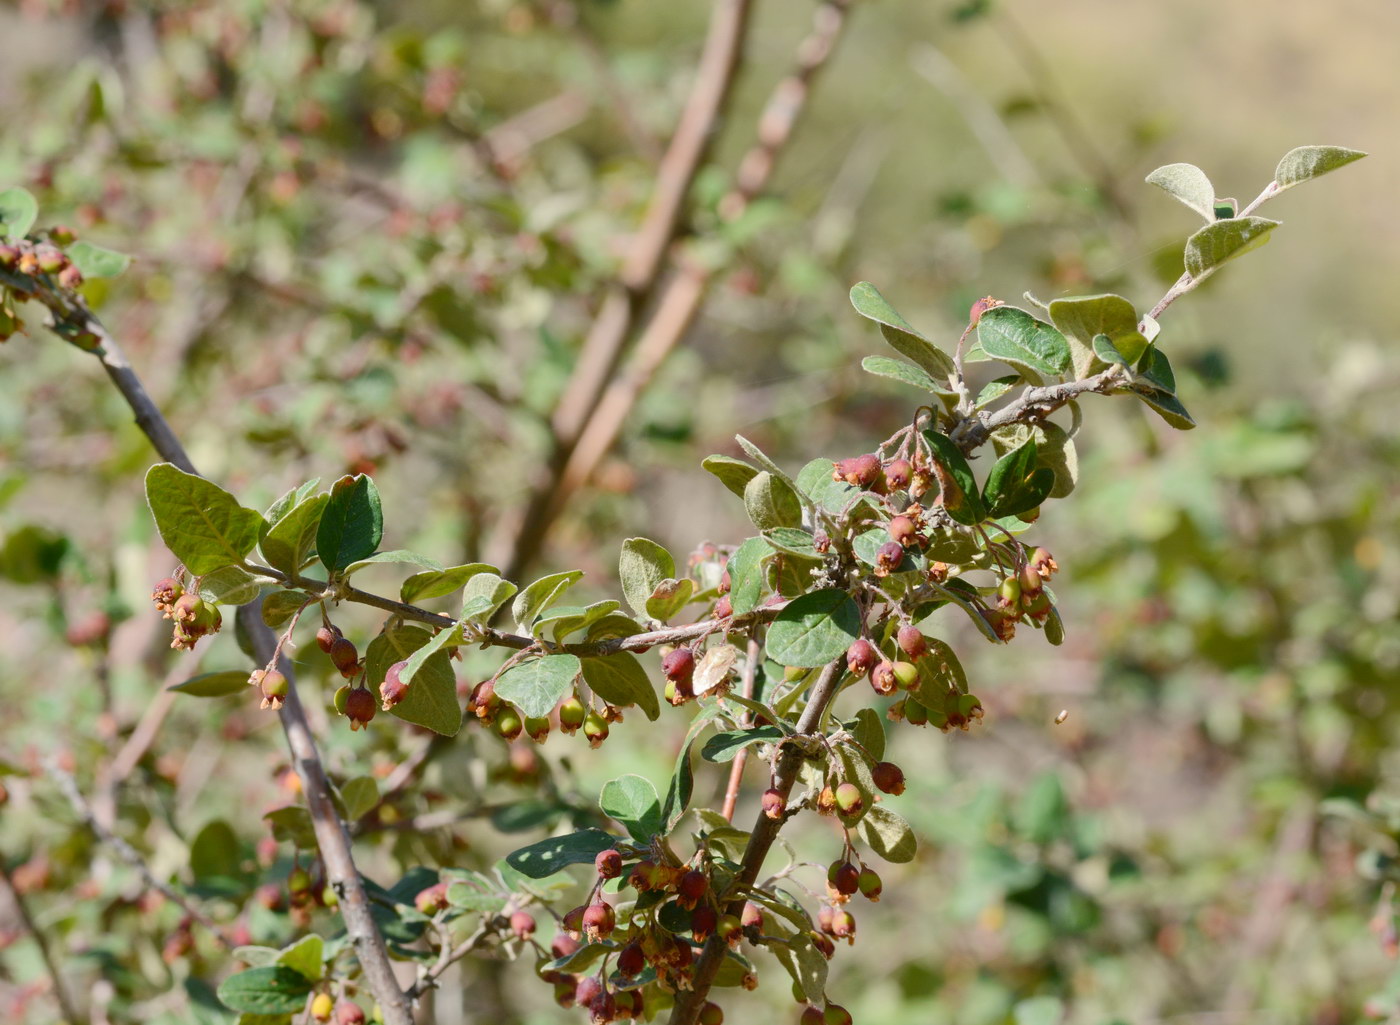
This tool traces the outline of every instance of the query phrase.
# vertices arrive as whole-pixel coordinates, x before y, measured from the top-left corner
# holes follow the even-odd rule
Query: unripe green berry
[[[893,675],[898,686],[907,690],[915,688],[919,680],[919,672],[917,666],[907,661],[898,661],[893,664]]]
[[[863,866],[859,872],[857,886],[862,895],[873,902],[878,901],[882,891],[882,882],[879,876],[873,869]]]
[[[854,783],[846,782],[836,787],[834,795],[836,806],[843,815],[851,816],[859,813],[864,808],[864,799],[858,787]]]
[[[592,748],[598,748],[609,734],[609,727],[607,721],[601,716],[595,712],[590,711],[585,718],[583,725],[583,732]]]
[[[520,735],[523,730],[523,722],[516,710],[507,705],[495,720],[495,729],[499,736],[508,741],[513,740]]]
[[[587,715],[587,710],[577,696],[571,696],[561,704],[559,711],[559,718],[561,729],[568,734],[573,734],[585,722]]]

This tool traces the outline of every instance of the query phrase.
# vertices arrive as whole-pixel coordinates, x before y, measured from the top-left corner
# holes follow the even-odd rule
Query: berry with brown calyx
[[[591,748],[597,749],[609,735],[609,727],[607,721],[595,712],[589,712],[583,723],[583,732]]]
[[[686,703],[694,698],[691,682],[687,680],[683,681],[667,680],[663,693],[664,699],[674,707],[678,707]]]
[[[1041,589],[1032,596],[1022,596],[1022,608],[1036,624],[1043,624],[1048,618],[1053,606],[1049,596],[1045,591]]]
[[[926,571],[925,576],[930,582],[940,584],[946,582],[949,576],[950,568],[947,563],[939,561],[935,561],[930,563]]]
[[[1038,594],[1042,591],[1044,582],[1037,570],[1031,563],[1028,562],[1020,568],[1014,578],[1020,587],[1020,596],[1028,596]]]
[[[504,740],[511,741],[517,738],[523,731],[523,721],[517,711],[511,706],[507,705],[502,709],[495,722],[494,727],[498,735]]]
[[[867,866],[863,865],[859,873],[857,883],[859,891],[862,895],[873,902],[878,902],[882,889],[882,882],[878,874]]]
[[[678,682],[683,681],[689,682],[692,678],[695,665],[695,658],[694,653],[689,647],[680,647],[665,655],[662,661],[662,670],[665,677],[669,680]]]
[[[62,224],[50,227],[47,233],[50,240],[57,245],[62,246],[67,246],[73,243],[77,238],[76,234],[71,227]]]
[[[5,269],[10,269],[15,267],[18,263],[22,252],[14,246],[8,244],[0,243],[0,268]]]
[[[774,788],[770,788],[763,793],[761,800],[762,809],[765,816],[772,820],[781,820],[784,816],[786,801],[782,793]]]
[[[363,687],[355,687],[350,690],[346,697],[345,706],[345,715],[350,721],[352,731],[363,729],[375,717],[377,706],[374,697],[368,689]]]
[[[449,906],[447,898],[448,883],[444,881],[422,889],[415,897],[414,904],[419,912],[426,915],[432,915],[444,910]]]
[[[35,247],[35,257],[39,269],[47,275],[61,271],[69,262],[66,256],[58,249],[53,246],[45,244],[41,244]]]
[[[290,872],[287,879],[287,889],[293,895],[298,897],[310,890],[312,883],[310,875],[305,869],[297,867]]]
[[[1004,304],[1002,301],[991,296],[987,296],[977,300],[971,305],[969,313],[969,327],[975,327],[985,312]]]
[[[844,461],[839,465],[842,472],[841,479],[853,486],[882,493],[885,489],[885,484],[882,465],[879,457],[874,454],[864,454]]]
[[[853,915],[849,911],[840,910],[833,915],[832,926],[832,935],[837,939],[845,939],[849,944],[853,944],[856,930],[856,923]]]
[[[895,674],[895,664],[888,660],[881,660],[870,672],[870,683],[877,694],[886,695],[894,693],[898,688],[898,681]]]
[[[570,735],[574,734],[585,722],[587,715],[587,710],[577,696],[570,696],[559,706],[559,717],[560,727],[563,732]]]
[[[836,807],[842,815],[849,816],[857,815],[864,808],[864,798],[860,790],[854,783],[843,782],[835,790],[835,799]]]
[[[927,653],[928,648],[927,639],[918,629],[911,624],[905,624],[899,628],[896,638],[899,648],[912,658],[918,658]]]
[[[799,1021],[799,1025],[825,1025],[825,1018],[821,1009],[813,1005],[809,1005],[803,1011]]]
[[[823,956],[826,960],[831,960],[835,953],[835,943],[831,937],[820,932],[814,931],[809,931],[809,937],[813,945]]]
[[[640,942],[634,941],[623,948],[619,953],[616,964],[618,972],[625,977],[631,977],[639,974],[646,968],[646,957]]]
[[[409,683],[401,679],[401,674],[408,664],[408,660],[402,660],[389,666],[379,689],[382,702],[382,710],[389,711],[403,701],[408,695]]]
[[[982,617],[996,637],[1003,642],[1008,642],[1014,638],[1016,625],[1015,619],[998,609],[982,610]]]
[[[732,586],[732,579],[729,571],[725,570],[720,579],[716,588],[717,594],[722,596],[729,594]]]
[[[722,596],[717,601],[714,608],[714,617],[720,619],[729,618],[732,614],[732,604],[729,596]]]
[[[905,700],[904,717],[907,722],[915,726],[923,726],[927,724],[929,719],[927,706],[911,696]]]
[[[576,982],[573,976],[567,976],[562,980],[554,983],[554,998],[559,1007],[566,1009],[572,1008],[575,1003]]]
[[[566,933],[558,933],[551,942],[551,954],[555,960],[570,957],[580,949],[582,945],[578,940]]]
[[[616,999],[613,993],[609,991],[605,991],[588,1003],[590,1025],[607,1025],[616,1019]]]
[[[842,860],[830,864],[828,871],[828,883],[839,895],[850,896],[857,892],[859,884],[859,871],[856,866],[848,861]]]
[[[348,679],[356,675],[359,668],[359,656],[355,644],[347,638],[342,636],[336,638],[332,643],[328,653],[330,659],[342,676]]]
[[[623,861],[621,853],[615,849],[607,849],[599,853],[595,858],[595,869],[600,879],[615,879],[622,873]]]
[[[310,1008],[311,1017],[318,1022],[329,1022],[334,1010],[334,1000],[330,994],[322,992],[317,994],[312,1000]]]
[[[731,947],[736,949],[742,939],[742,923],[739,917],[727,914],[720,916],[714,932]]]
[[[336,1005],[336,1017],[337,1025],[365,1025],[366,1017],[364,1012],[356,1002],[343,1000]]]
[[[887,794],[897,796],[903,793],[905,789],[905,776],[901,768],[893,762],[881,761],[874,765],[871,771],[873,780],[877,788]]]
[[[893,664],[893,671],[897,686],[907,690],[912,690],[917,686],[919,679],[919,672],[917,666],[907,661],[898,661]]]
[[[509,923],[510,930],[519,940],[526,940],[535,933],[537,926],[535,918],[528,912],[521,910],[515,912],[510,916]]]
[[[341,632],[332,624],[321,625],[316,632],[315,639],[318,646],[323,652],[329,654],[332,646],[336,639],[342,636]]]
[[[764,924],[762,909],[755,902],[747,901],[744,906],[741,917],[741,927],[746,928],[753,928],[761,930]]]
[[[916,524],[911,517],[904,515],[897,515],[890,520],[887,526],[887,530],[891,541],[898,543],[903,548],[909,548],[914,546],[918,543],[919,537]]]
[[[1028,561],[1042,580],[1049,580],[1058,570],[1058,564],[1049,551],[1043,547],[1037,547],[1030,555]]]
[[[703,872],[693,869],[684,872],[677,885],[678,903],[684,908],[693,908],[706,893],[709,886],[708,878]]]
[[[68,264],[60,269],[57,275],[57,284],[62,288],[71,290],[80,287],[84,280],[82,273],[76,265]]]
[[[715,909],[707,905],[700,905],[693,909],[690,925],[692,936],[696,942],[702,943],[706,940],[715,932],[718,925],[719,915]]]
[[[707,1001],[702,1007],[696,1019],[699,1025],[723,1025],[724,1017],[723,1011],[717,1004]]]
[[[574,998],[578,1005],[586,1007],[604,993],[603,985],[597,977],[591,976],[586,976],[578,980],[575,989]]]
[[[199,638],[219,631],[222,624],[222,617],[218,608],[191,591],[180,595],[172,605],[169,615],[175,622],[173,648],[191,650]]]
[[[824,815],[830,815],[834,814],[836,809],[835,790],[830,786],[825,786],[819,793],[816,802],[816,809],[819,814]]]
[[[474,689],[468,707],[484,725],[488,725],[494,721],[496,715],[502,704],[501,700],[495,693],[493,680],[488,680],[478,684]]]
[[[268,671],[262,669],[253,671],[248,682],[259,688],[262,698],[260,708],[277,710],[281,709],[289,692],[289,682],[284,674],[276,670]]]
[[[874,667],[880,657],[876,649],[866,638],[859,638],[851,644],[847,651],[847,667],[852,674],[858,677],[863,677]]]
[[[616,923],[614,909],[605,902],[600,901],[587,907],[582,918],[582,930],[589,939],[595,941],[606,939],[613,932]]]
[[[913,468],[909,461],[902,459],[894,459],[884,465],[884,473],[888,489],[892,491],[902,491],[908,489],[913,478]]]
[[[524,731],[529,738],[536,743],[542,743],[547,740],[551,727],[548,717],[525,717],[524,722]]]
[[[172,618],[175,603],[184,593],[184,589],[180,582],[174,578],[166,577],[157,582],[152,591],[152,600],[157,610],[165,614],[165,618]]]
[[[896,571],[905,558],[904,548],[897,542],[890,541],[881,545],[877,551],[875,567],[875,576],[883,578]]]

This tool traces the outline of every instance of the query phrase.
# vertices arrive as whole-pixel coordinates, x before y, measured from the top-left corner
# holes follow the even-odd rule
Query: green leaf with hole
[[[23,188],[16,187],[0,191],[0,237],[14,239],[24,238],[33,226],[38,216],[38,205],[33,195]]]
[[[974,475],[962,452],[947,436],[932,430],[924,430],[923,437],[933,451],[934,458],[946,469],[958,493],[941,494],[943,507],[953,519],[966,525],[975,525],[988,517]]]
[[[381,502],[377,487],[368,475],[344,476],[333,485],[329,500],[320,518],[316,540],[317,555],[329,573],[338,574],[352,564],[373,554],[382,539],[383,521]]]
[[[1209,179],[1201,169],[1189,163],[1174,163],[1156,169],[1146,176],[1146,182],[1157,186],[1199,214],[1208,222],[1214,220],[1215,189]]]
[[[1199,230],[1188,238],[1185,250],[1185,269],[1193,280],[1200,280],[1208,276],[1225,263],[1263,245],[1280,222],[1256,216],[1250,216],[1217,221]]]
[[[68,247],[65,253],[86,279],[112,278],[121,275],[130,266],[131,256],[81,240]]]
[[[1295,148],[1286,154],[1277,166],[1274,177],[1280,191],[1330,172],[1365,157],[1365,152],[1337,146],[1312,145]]]
[[[843,654],[860,633],[860,615],[858,607],[845,590],[832,588],[815,591],[798,597],[783,608],[768,631],[768,656],[784,666],[809,667],[824,666]]]
[[[495,693],[503,700],[514,704],[525,717],[547,717],[559,701],[571,690],[582,669],[579,658],[573,655],[562,654],[545,656],[513,667],[498,678],[495,685]]]
[[[870,282],[860,282],[850,290],[850,301],[857,312],[879,325],[881,333],[889,345],[902,355],[911,360],[935,379],[947,379],[954,371],[953,359],[914,329],[885,299]]]
[[[1034,318],[1028,313],[1015,307],[1004,305],[983,312],[977,327],[978,344],[988,356],[1016,367],[1031,383],[1040,384],[1045,377],[1057,377],[1066,373],[1071,365],[1070,345],[1059,330]]]
[[[759,472],[756,468],[740,459],[722,455],[711,455],[702,461],[702,467],[719,479],[726,488],[740,498],[744,496],[744,490],[748,483]]]
[[[259,512],[241,506],[231,494],[199,476],[187,473],[168,463],[152,466],[145,477],[147,499],[162,539],[173,554],[195,575],[203,575],[225,566],[241,562],[255,547],[264,522]]]
[[[304,499],[279,518],[263,537],[260,543],[261,553],[270,566],[290,575],[298,573],[315,551],[317,536],[321,519],[330,500],[329,494],[317,494]]]
[[[292,1014],[302,1010],[312,989],[312,981],[295,969],[284,965],[272,965],[250,969],[230,976],[219,985],[217,992],[219,1000],[230,1009],[244,1013],[267,1015]]]
[[[444,736],[454,736],[461,729],[462,715],[456,692],[456,677],[446,651],[434,650],[417,666],[405,698],[389,711],[396,718],[422,726]],[[370,642],[365,655],[366,683],[373,691],[381,683],[388,668],[397,662],[411,659],[436,638],[429,630],[418,626],[402,625],[395,629],[383,631]]]
[[[646,844],[662,829],[660,799],[654,786],[648,779],[634,774],[626,774],[610,781],[603,786],[598,804],[603,813],[621,823],[637,843]]]
[[[619,574],[625,598],[634,611],[641,615],[646,615],[646,603],[662,580],[675,577],[675,563],[669,552],[662,546],[651,540],[639,537],[626,540],[623,544],[619,564]]]
[[[505,857],[506,864],[530,879],[544,879],[573,864],[592,863],[599,853],[615,847],[618,839],[597,829],[585,829],[561,836],[548,838],[518,849]]]
[[[656,721],[659,716],[659,701],[653,684],[636,656],[623,650],[607,656],[586,658],[581,661],[580,670],[585,681],[598,697],[610,704],[620,707],[639,706],[650,721]]]

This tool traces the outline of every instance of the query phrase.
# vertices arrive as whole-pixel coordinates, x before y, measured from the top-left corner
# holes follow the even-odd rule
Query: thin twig
[[[690,989],[678,992],[669,1025],[694,1025],[716,974],[728,951],[728,943],[716,934],[707,943],[692,972]],[[763,863],[786,820],[769,818],[761,809],[746,846],[739,871],[730,888],[730,894],[738,894],[729,901],[726,913],[739,917],[742,913],[745,893],[757,879]],[[822,719],[838,692],[845,667],[844,655],[825,666],[812,688],[811,696],[795,727],[797,737],[801,738],[818,733]],[[798,775],[804,756],[802,747],[795,742],[783,745],[777,759],[772,786],[787,800]]]
[[[443,945],[438,961],[429,969],[425,970],[415,982],[407,989],[406,996],[411,1001],[416,1001],[426,991],[435,987],[437,979],[452,965],[477,949],[496,934],[508,920],[504,916],[483,916],[482,921],[476,930],[454,948]]]
[[[24,897],[15,886],[3,858],[0,858],[0,876],[13,901],[20,922],[35,942],[49,977],[53,995],[66,1022],[76,1025],[83,1020],[65,986],[62,974],[54,957],[47,937],[38,927],[30,913]]]
[[[99,820],[82,794],[73,776],[61,766],[56,758],[49,756],[44,759],[45,770],[61,791],[77,815],[101,842],[111,848],[120,858],[137,871],[148,888],[158,891],[178,906],[192,919],[209,931],[222,948],[231,950],[233,945],[214,920],[173,887],[157,879],[140,853],[125,840],[117,836]]]
[[[740,747],[732,763],[721,813],[726,820],[732,822],[742,785],[742,778],[747,759],[748,747]],[[742,675],[742,694],[745,699],[753,700],[756,672],[761,656],[760,646],[756,638],[750,637],[747,647],[746,660]],[[740,727],[748,727],[752,722],[752,711],[746,710],[741,718]]]

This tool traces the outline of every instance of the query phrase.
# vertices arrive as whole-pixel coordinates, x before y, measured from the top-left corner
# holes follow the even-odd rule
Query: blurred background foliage
[[[1347,189],[1310,190],[1277,203],[1286,237],[1172,309],[1163,336],[1200,429],[1175,436],[1134,404],[1088,401],[1079,492],[1040,524],[1061,565],[1069,643],[1052,651],[1036,636],[993,650],[965,631],[951,635],[989,712],[971,736],[893,728],[892,751],[912,781],[898,804],[923,839],[917,862],[885,873],[885,901],[862,911],[860,939],[834,961],[831,993],[865,1023],[1339,1022],[1399,1017],[1395,914],[1400,579],[1394,275],[1393,156],[1381,153],[1348,171]],[[256,506],[308,477],[372,471],[385,495],[390,547],[410,547],[451,564],[497,554],[547,456],[548,423],[594,309],[642,212],[692,75],[709,11],[704,3],[311,0],[85,4],[27,0],[0,8],[0,184],[30,188],[50,222],[136,256],[126,276],[87,287],[201,468]],[[1189,159],[1246,202],[1292,145],[1328,142],[1381,151],[1392,136],[1400,8],[1358,0],[1324,7],[1188,0],[1168,5],[860,2],[764,195],[734,222],[719,211],[760,109],[811,24],[811,0],[759,2],[734,98],[692,192],[686,249],[714,273],[703,313],[631,413],[619,443],[548,535],[536,569],[584,568],[598,598],[611,594],[620,539],[645,533],[678,551],[743,537],[742,511],[697,464],[741,431],[790,464],[863,452],[909,417],[915,397],[857,370],[877,340],[846,307],[851,282],[872,280],[923,331],[951,341],[974,297],[1121,292],[1145,309],[1177,275],[1190,216],[1140,181],[1155,165]],[[41,759],[54,753],[162,878],[175,878],[261,942],[290,942],[299,924],[260,905],[255,886],[286,883],[292,847],[256,847],[263,812],[290,800],[280,732],[250,701],[159,700],[161,685],[241,663],[227,634],[195,656],[171,655],[145,594],[171,568],[140,496],[150,451],[96,365],[35,332],[0,349],[0,633],[4,638],[0,855],[95,1021],[231,1021],[211,997],[227,959],[197,931],[183,950],[178,909],[141,896],[141,881],[77,822]],[[629,720],[599,752],[505,744],[471,726],[367,820],[358,849],[367,872],[386,886],[420,863],[481,867],[561,821],[588,822],[598,785],[622,768],[664,780],[685,723],[672,713],[654,727]],[[525,965],[466,961],[436,998],[436,1021],[567,1021]],[[53,1021],[37,949],[8,906],[0,910],[0,1004],[8,1021]],[[422,739],[387,723],[351,736],[319,716],[338,777],[389,773]],[[786,980],[770,965],[761,991],[725,1001],[738,1021],[790,1010]],[[159,730],[124,782],[110,780],[111,758],[143,720]],[[229,860],[194,842],[211,820],[230,822],[241,846]],[[840,847],[816,822],[792,839],[818,863]],[[314,715],[335,688],[322,659],[305,659]],[[367,639],[378,623],[356,609],[340,625]]]

